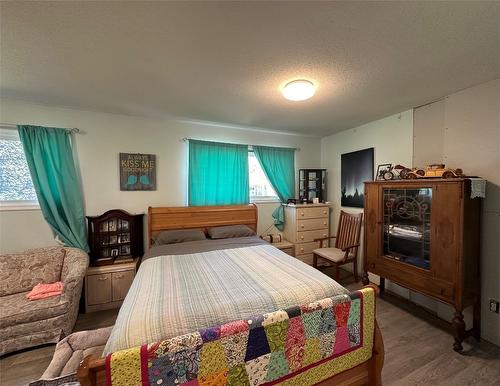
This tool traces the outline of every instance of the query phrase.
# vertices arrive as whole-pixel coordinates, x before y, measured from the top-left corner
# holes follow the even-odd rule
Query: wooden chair
[[[335,279],[339,281],[339,267],[344,264],[353,263],[353,270],[355,281],[358,282],[357,261],[358,249],[360,245],[360,238],[361,226],[363,213],[354,214],[341,211],[339,221],[337,232],[336,236],[315,239],[314,241],[320,243],[319,248],[313,251],[313,266],[317,268],[318,259],[322,259],[327,261],[335,266]],[[334,247],[323,248],[323,242],[330,239],[336,239]]]

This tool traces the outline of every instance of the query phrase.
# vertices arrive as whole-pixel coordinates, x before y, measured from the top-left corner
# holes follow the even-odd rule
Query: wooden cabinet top
[[[87,270],[87,276],[91,275],[122,271],[133,270],[135,271],[137,267],[138,258],[135,258],[133,262],[120,263],[116,263],[107,265],[97,266],[89,266]]]
[[[293,208],[306,208],[323,207],[327,207],[331,205],[329,204],[323,203],[320,203],[316,204],[282,204],[285,206]]]
[[[104,213],[100,215],[98,215],[86,216],[87,219],[92,220],[103,220],[107,218],[114,217],[118,217],[122,216],[129,217],[140,217],[144,216],[144,213],[132,214],[124,210],[118,209],[111,209],[113,210],[109,210]]]
[[[438,178],[419,178],[417,179],[410,179],[388,180],[366,181],[365,180],[364,184],[382,184],[386,185],[395,184],[393,185],[402,184],[416,184],[414,185],[423,184],[447,183],[455,183],[460,182],[471,181],[467,178],[452,178],[448,179]]]
[[[279,249],[284,249],[291,248],[295,245],[284,238],[283,241],[279,243],[271,243],[271,245]]]

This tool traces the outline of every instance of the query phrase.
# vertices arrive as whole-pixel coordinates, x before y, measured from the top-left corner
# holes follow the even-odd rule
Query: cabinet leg
[[[463,314],[461,310],[456,309],[452,323],[454,338],[453,349],[458,352],[461,352],[463,349],[462,343],[465,338],[465,324]]]
[[[380,276],[380,281],[379,288],[381,292],[384,292],[385,290],[385,278],[381,277]]]
[[[480,341],[481,331],[481,307],[480,296],[476,296],[474,301],[473,308],[473,330],[472,334],[474,337],[478,342]]]
[[[363,271],[362,278],[362,284],[364,285],[368,285],[369,283],[369,279],[367,271]]]

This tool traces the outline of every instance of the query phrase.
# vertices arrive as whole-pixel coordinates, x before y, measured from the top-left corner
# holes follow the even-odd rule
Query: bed
[[[284,384],[296,385],[319,384],[380,384],[380,374],[383,361],[383,345],[375,319],[375,287],[368,287],[351,293],[330,278],[254,236],[217,240],[202,240],[170,245],[152,246],[152,241],[162,230],[201,229],[205,232],[213,226],[244,225],[256,231],[257,211],[255,205],[238,206],[201,207],[149,208],[148,239],[151,247],[144,257],[136,277],[120,311],[102,358],[85,358],[78,372],[81,385],[163,385]]]

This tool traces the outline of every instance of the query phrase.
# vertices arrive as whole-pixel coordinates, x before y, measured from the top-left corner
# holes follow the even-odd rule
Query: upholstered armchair
[[[48,343],[56,343],[63,337],[71,333],[77,318],[83,281],[89,260],[87,254],[80,249],[63,247],[50,247],[29,250],[18,254],[0,255],[0,355],[26,348]],[[63,294],[31,301],[26,298],[26,294],[37,284],[57,282],[61,280],[64,284]]]

